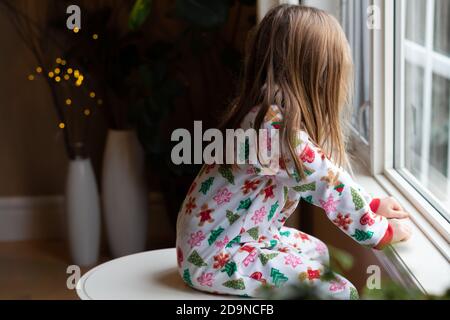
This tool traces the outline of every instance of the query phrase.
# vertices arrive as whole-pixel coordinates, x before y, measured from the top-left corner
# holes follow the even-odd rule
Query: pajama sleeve
[[[347,172],[330,161],[324,154],[309,138],[305,132],[299,130],[297,142],[296,152],[304,166],[305,178],[300,180],[298,174],[291,178],[291,187],[300,194],[302,199],[323,209],[330,220],[344,232],[360,244],[378,249],[382,249],[385,245],[389,244],[392,238],[392,229],[386,218],[375,214],[379,204],[379,199],[372,199],[352,178]]]

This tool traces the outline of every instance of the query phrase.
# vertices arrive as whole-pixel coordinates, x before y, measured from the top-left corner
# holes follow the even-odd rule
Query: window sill
[[[406,287],[418,289],[425,293],[439,295],[444,293],[450,286],[450,270],[449,259],[450,247],[447,241],[443,239],[415,208],[386,177],[382,176],[373,177],[365,168],[355,163],[353,168],[356,181],[364,187],[369,193],[378,197],[394,196],[411,215],[411,219],[409,222],[413,231],[413,235],[409,241],[391,246],[383,251],[375,251],[377,257],[385,268],[391,278]]]

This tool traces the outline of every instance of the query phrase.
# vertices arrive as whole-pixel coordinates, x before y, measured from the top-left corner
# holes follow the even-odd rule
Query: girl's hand
[[[411,236],[412,232],[412,231],[409,225],[406,224],[404,220],[394,219],[389,219],[389,224],[391,225],[393,232],[393,236],[390,244],[407,241]]]
[[[409,217],[409,213],[407,213],[393,197],[386,197],[388,198],[381,199],[376,214],[379,215],[383,216],[389,219],[404,219]]]

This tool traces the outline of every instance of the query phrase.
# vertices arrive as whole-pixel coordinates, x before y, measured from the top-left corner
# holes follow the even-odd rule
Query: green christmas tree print
[[[259,234],[258,227],[254,227],[248,230],[247,231],[248,234],[255,240],[257,240],[259,236]]]
[[[364,203],[363,200],[356,190],[353,188],[351,188],[351,193],[353,202],[355,206],[355,210],[359,210],[363,208],[364,207]]]
[[[251,206],[252,202],[250,198],[246,198],[248,199],[242,200],[241,199],[240,204],[238,208],[237,209],[237,210],[244,209],[246,210]]]
[[[189,262],[193,264],[198,267],[207,266],[207,265],[195,249],[190,256],[188,258],[188,262]]]
[[[268,217],[268,221],[270,221],[274,215],[279,206],[279,204],[277,200],[276,203],[274,203],[271,207]]]
[[[241,217],[237,214],[234,214],[232,211],[228,210],[226,212],[226,216],[228,220],[230,225],[231,225]]]
[[[356,229],[355,232],[356,233],[351,236],[353,237],[358,241],[360,242],[365,241],[371,239],[374,233],[372,231],[368,231],[366,232],[362,230]]]
[[[237,270],[237,266],[235,262],[233,261],[226,263],[224,267],[221,271],[222,272],[226,272],[229,277],[231,277]]]
[[[273,259],[274,258],[279,254],[277,253],[271,253],[267,254],[261,253],[259,256],[259,258],[263,266],[265,266],[269,260]]]
[[[359,300],[359,296],[358,292],[354,287],[350,287],[350,300]]]
[[[283,231],[285,232],[280,232],[281,237],[282,236],[289,237],[290,233],[290,231]]]
[[[214,181],[214,177],[213,177],[208,178],[208,179],[201,183],[201,186],[199,191],[205,195],[206,195],[209,190],[211,187]]]
[[[306,197],[301,197],[301,199],[302,199],[308,203],[313,204],[313,198],[311,195]]]
[[[237,236],[229,242],[226,246],[226,248],[231,248],[233,244],[239,244],[240,242],[241,236],[239,235]]]
[[[208,244],[211,245],[212,245],[224,230],[224,228],[220,227],[218,229],[212,230],[208,239]]]
[[[293,187],[294,190],[298,192],[299,192],[316,191],[316,182],[312,182],[312,183],[302,185]]]
[[[284,202],[286,202],[288,198],[288,187],[286,186],[285,185],[283,189],[284,197]]]
[[[185,269],[183,273],[183,278],[184,282],[188,284],[189,286],[193,286],[191,279],[191,277],[188,269]]]
[[[219,172],[229,183],[234,185],[234,176],[232,172],[231,166],[229,165],[220,165],[218,172],[219,170]]]
[[[224,283],[223,282],[223,286],[230,288],[232,288],[238,290],[243,290],[245,289],[245,285],[243,280],[241,277],[240,279],[230,280],[229,280]]]
[[[288,278],[285,274],[281,273],[278,269],[272,267],[270,276],[272,277],[272,282],[276,285],[274,286],[279,287],[288,280]]]

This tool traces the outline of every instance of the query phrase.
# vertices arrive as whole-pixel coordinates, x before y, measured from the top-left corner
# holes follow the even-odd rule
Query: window
[[[353,105],[352,126],[355,132],[361,139],[363,144],[367,144],[370,139],[370,109],[371,105],[370,96],[370,31],[367,27],[366,21],[367,17],[367,9],[370,4],[370,0],[340,0],[340,18],[342,26],[346,34],[352,51],[352,55],[354,63],[354,90]]]
[[[450,26],[448,20],[450,13],[450,0],[397,0],[395,16],[396,20],[395,41],[397,45],[395,56],[395,69],[397,74],[395,86],[396,105],[395,110],[394,168],[435,208],[450,222],[450,36]]]

